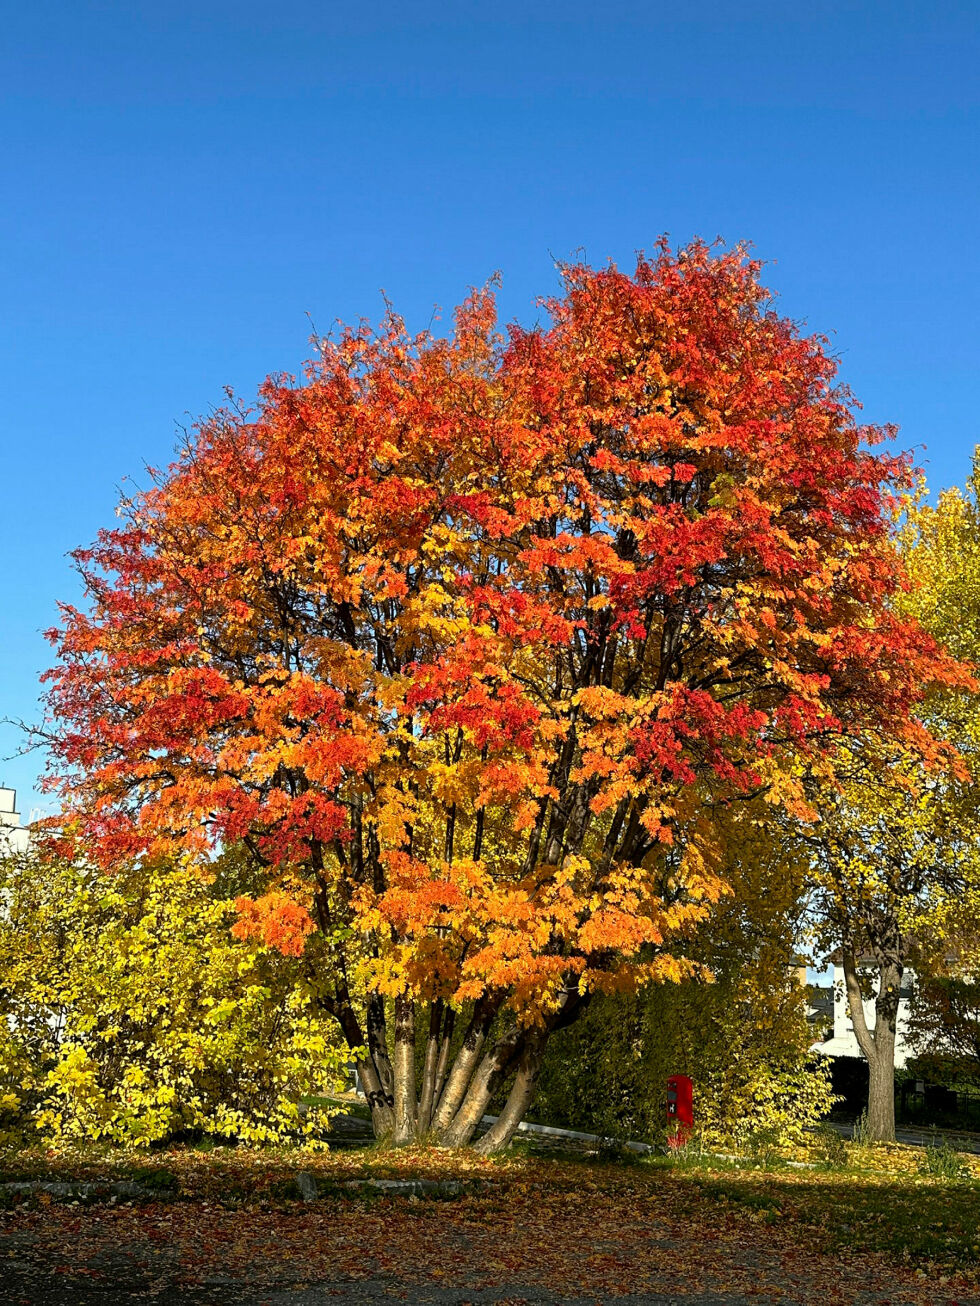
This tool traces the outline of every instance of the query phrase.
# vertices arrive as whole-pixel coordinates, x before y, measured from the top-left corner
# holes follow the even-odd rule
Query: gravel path
[[[93,1286],[75,1282],[55,1283],[10,1276],[0,1279],[0,1301],[5,1306],[141,1306],[282,1306],[336,1306],[337,1302],[358,1306],[374,1306],[378,1303],[417,1303],[429,1306],[602,1306],[603,1301],[613,1306],[751,1306],[778,1301],[779,1306],[808,1306],[808,1299],[757,1293],[751,1295],[709,1292],[628,1294],[615,1297],[575,1296],[542,1290],[539,1284],[503,1283],[488,1289],[442,1288],[430,1285],[410,1285],[382,1278],[355,1281],[343,1280],[300,1288],[253,1292],[217,1281],[192,1287],[162,1288],[146,1285]],[[861,1291],[835,1299],[850,1306],[919,1306],[923,1298],[907,1298],[898,1288]],[[935,1296],[936,1305],[978,1306],[980,1298]]]

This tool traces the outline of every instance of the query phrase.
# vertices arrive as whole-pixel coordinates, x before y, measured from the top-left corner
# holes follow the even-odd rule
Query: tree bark
[[[385,1092],[373,1063],[368,1057],[356,1061],[358,1075],[371,1112],[372,1128],[376,1138],[383,1138],[392,1134],[394,1127],[394,1112],[389,1100],[389,1095]]]
[[[404,994],[395,998],[394,1097],[394,1125],[393,1142],[397,1145],[405,1145],[415,1141],[417,1130],[417,1110],[415,1064],[415,1009],[413,1000]]]
[[[435,1069],[433,1097],[429,1120],[430,1125],[437,1109],[440,1105],[441,1097],[447,1074],[454,1030],[456,1013],[451,1007],[446,1010],[441,1034],[437,1061]]]
[[[465,1035],[462,1046],[454,1062],[447,1081],[440,1097],[433,1122],[434,1129],[442,1134],[450,1125],[466,1094],[472,1075],[478,1064],[481,1051],[496,1011],[496,1004],[485,998],[477,1003]]]
[[[429,1026],[422,1076],[422,1086],[418,1112],[418,1129],[420,1136],[429,1129],[436,1089],[436,1080],[440,1035],[444,1004],[440,999],[430,1003]]]
[[[517,1072],[505,1105],[497,1121],[475,1145],[476,1150],[487,1153],[503,1149],[508,1146],[533,1100],[537,1078],[551,1034],[572,1024],[581,1016],[591,1001],[591,994],[569,989],[564,995],[558,1009],[543,1028],[526,1031],[518,1052]]]
[[[394,1126],[394,1117],[391,1098],[382,1083],[372,1056],[358,1055],[356,1063],[357,1073],[372,1115],[372,1127],[376,1137],[381,1138],[390,1134]],[[349,1047],[363,1050],[365,1041],[356,1014],[351,1006],[346,1002],[333,1010]]]
[[[849,1011],[856,1039],[869,1067],[869,1088],[867,1126],[870,1140],[892,1143],[895,1139],[894,1062],[899,998],[903,968],[897,962],[878,966],[878,991],[875,1003],[875,1027],[872,1032],[867,1023],[854,952],[850,949],[843,949],[842,957]]]
[[[895,1102],[894,1069],[898,1014],[903,967],[893,962],[879,967],[879,980],[876,1001],[875,1045],[878,1058],[878,1066],[869,1066],[869,1087],[868,1128],[872,1137],[881,1141],[895,1142]]]
[[[887,1046],[880,1046],[875,1061],[869,1063],[869,1091],[867,1125],[869,1137],[874,1141],[895,1142],[895,1110],[894,1033],[891,1033],[889,1048],[887,1036],[883,1041]]]
[[[525,1032],[515,1026],[500,1038],[479,1064],[462,1101],[451,1122],[442,1132],[442,1142],[449,1147],[462,1147],[470,1142],[485,1113],[493,1095],[522,1051],[526,1038]]]
[[[394,1074],[388,1050],[385,1002],[383,995],[373,992],[368,999],[366,1020],[369,1053],[374,1064],[383,1090],[387,1097],[389,1106],[394,1107]]]
[[[547,1035],[540,1033],[529,1038],[520,1055],[516,1076],[504,1107],[498,1119],[474,1146],[477,1151],[487,1154],[504,1149],[509,1145],[533,1099],[537,1076],[543,1061]]]

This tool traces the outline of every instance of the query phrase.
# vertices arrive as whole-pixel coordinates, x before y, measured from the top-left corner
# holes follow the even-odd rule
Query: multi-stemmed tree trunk
[[[370,1106],[375,1134],[402,1146],[423,1140],[457,1148],[475,1142],[476,1149],[487,1153],[507,1147],[533,1100],[535,1083],[550,1034],[572,1022],[584,1010],[589,998],[573,990],[564,996],[559,1007],[545,1022],[525,1028],[498,1020],[504,994],[475,1004],[456,1048],[452,1047],[456,1011],[438,999],[430,1005],[425,1053],[420,1073],[417,1069],[415,1033],[416,1003],[405,996],[394,1001],[394,1057],[390,1062],[382,1043],[375,1045],[375,1052],[357,1060],[358,1074]],[[490,1102],[510,1079],[511,1084],[498,1119],[477,1138]],[[495,1018],[503,1027],[493,1033]],[[376,1011],[381,999],[373,999]]]

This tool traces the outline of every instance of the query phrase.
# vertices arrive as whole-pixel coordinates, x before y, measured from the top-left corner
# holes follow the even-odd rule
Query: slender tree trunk
[[[447,1074],[454,1030],[456,1011],[451,1007],[446,1010],[443,1022],[443,1028],[441,1034],[437,1061],[435,1069],[433,1099],[429,1117],[430,1126],[440,1103],[441,1097]]]
[[[521,1053],[514,1082],[499,1118],[475,1144],[475,1150],[487,1154],[506,1148],[513,1138],[533,1099],[537,1077],[543,1061],[547,1038],[546,1034],[542,1033],[529,1038]]]
[[[429,1129],[436,1089],[436,1079],[440,1034],[444,1004],[440,999],[430,1004],[429,1026],[422,1077],[422,1086],[418,1114],[418,1134],[422,1135]]]
[[[394,1127],[393,1140],[396,1145],[405,1145],[414,1141],[417,1133],[417,1109],[415,1063],[415,1008],[413,1000],[404,994],[395,998],[394,1097]]]
[[[392,1134],[395,1122],[393,1108],[379,1078],[373,1062],[368,1057],[357,1061],[356,1065],[359,1078],[371,1111],[372,1128],[376,1138],[382,1138]]]
[[[367,1021],[368,1049],[383,1089],[387,1097],[389,1106],[394,1106],[394,1074],[388,1050],[385,1002],[383,995],[375,992],[370,995],[367,1006]]]
[[[356,1064],[357,1072],[372,1115],[372,1127],[376,1137],[381,1138],[391,1133],[394,1126],[394,1117],[391,1097],[383,1085],[372,1057],[359,1055]],[[347,1002],[333,1009],[349,1047],[363,1049],[365,1040],[356,1013]]]

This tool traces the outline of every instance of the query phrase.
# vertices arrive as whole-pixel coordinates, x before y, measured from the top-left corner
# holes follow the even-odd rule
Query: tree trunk
[[[547,1035],[543,1033],[530,1036],[521,1053],[514,1082],[499,1118],[475,1144],[475,1150],[487,1154],[504,1149],[509,1145],[533,1099],[537,1076],[543,1061]]]
[[[385,1002],[383,995],[373,992],[368,999],[366,1020],[369,1053],[374,1064],[382,1087],[387,1097],[389,1106],[394,1107],[394,1074],[388,1050]]]
[[[401,995],[395,998],[394,1099],[394,1125],[393,1142],[397,1145],[405,1145],[415,1141],[417,1130],[417,1110],[415,1064],[415,1004],[409,996]]]
[[[882,1040],[880,1031],[876,1039],[878,1052],[874,1061],[869,1061],[869,1086],[867,1127],[869,1136],[873,1141],[895,1142],[895,1086],[894,1063],[894,1034],[892,1034],[889,1047],[882,1046],[888,1039]]]
[[[474,1075],[463,1100],[448,1126],[442,1130],[442,1142],[448,1147],[461,1147],[468,1144],[480,1123],[494,1093],[508,1073],[523,1048],[526,1036],[523,1030],[514,1027],[501,1037],[494,1046],[484,1057]]]
[[[430,1005],[429,1026],[422,1077],[422,1087],[418,1115],[418,1130],[420,1135],[424,1135],[429,1127],[436,1090],[436,1081],[439,1047],[444,1003],[440,1000],[436,1000]]]
[[[869,1132],[875,1140],[895,1142],[895,1103],[894,1070],[898,1014],[903,968],[896,961],[880,966],[878,992],[876,999],[876,1021],[874,1039],[878,1060],[877,1065],[869,1065],[869,1090],[868,1123]]]
[[[581,1016],[591,1001],[591,995],[572,989],[565,992],[558,1009],[544,1027],[526,1031],[515,1054],[518,1058],[517,1072],[505,1105],[497,1121],[475,1145],[476,1150],[487,1153],[507,1148],[533,1100],[537,1077],[543,1062],[547,1044],[551,1034],[572,1024]],[[508,1065],[514,1064],[512,1056]]]
[[[373,1132],[376,1138],[383,1138],[392,1134],[394,1127],[394,1112],[388,1095],[384,1090],[373,1062],[370,1058],[358,1059],[356,1065],[359,1078],[371,1111]]]
[[[873,1141],[895,1142],[894,1064],[898,1005],[903,968],[897,962],[878,966],[878,991],[875,1004],[875,1029],[870,1031],[866,1020],[855,956],[852,950],[844,949],[842,955],[846,989],[852,1024],[857,1041],[869,1067],[869,1090],[867,1124],[869,1138]]]
[[[448,1129],[464,1098],[473,1073],[479,1061],[480,1054],[496,1010],[495,1005],[484,999],[478,1003],[464,1037],[463,1044],[454,1062],[447,1081],[440,1096],[433,1123],[435,1130],[441,1134]]]
[[[376,1137],[381,1138],[390,1134],[394,1126],[393,1101],[381,1080],[373,1057],[359,1055],[356,1063],[357,1073],[372,1115],[372,1127]],[[347,1002],[334,1011],[349,1047],[363,1050],[364,1038],[355,1012]]]
[[[451,1007],[446,1011],[443,1023],[434,1078],[433,1098],[427,1127],[431,1126],[435,1113],[440,1105],[441,1097],[447,1074],[454,1030],[456,1013]]]

